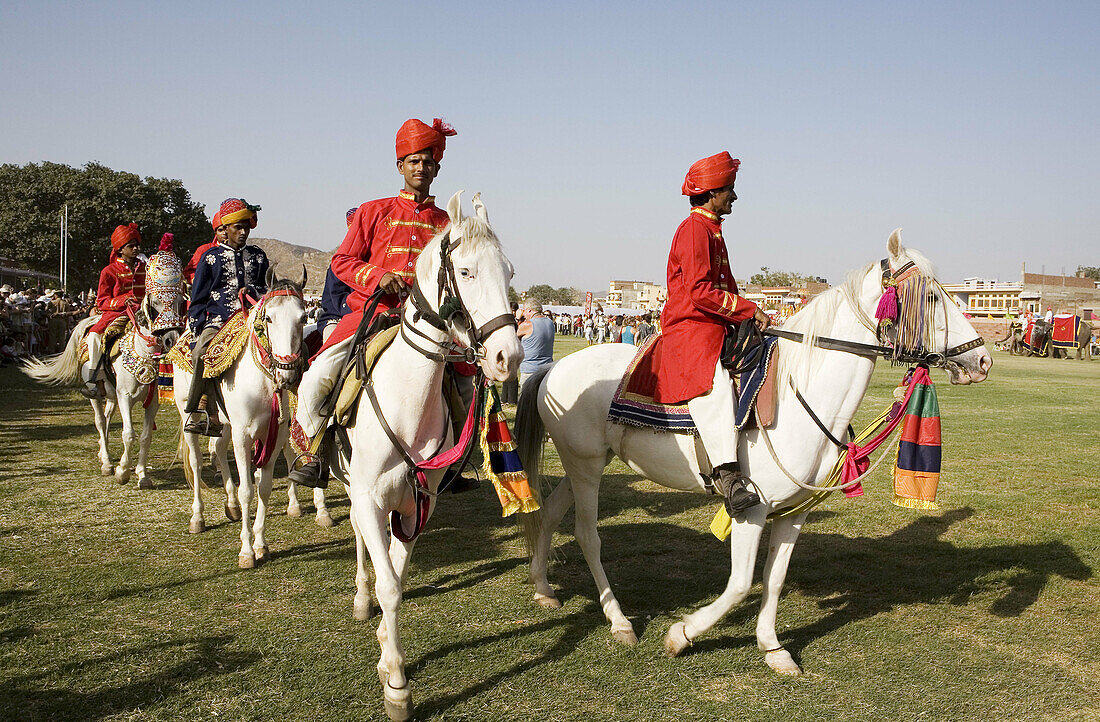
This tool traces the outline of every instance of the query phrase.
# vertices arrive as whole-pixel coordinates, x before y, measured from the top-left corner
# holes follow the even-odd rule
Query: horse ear
[[[474,207],[476,215],[484,222],[489,225],[489,220],[485,206],[482,201],[480,192],[477,192],[472,198],[472,203]]]
[[[302,267],[301,281],[298,284],[299,287],[304,290],[308,276],[308,270],[303,262]]]
[[[155,318],[157,314],[151,302],[151,298],[147,293],[143,298],[140,305],[140,309],[144,314],[146,319],[151,323]]]
[[[275,270],[274,266],[269,266],[265,276],[265,285],[270,289],[278,279]]]
[[[447,212],[451,222],[452,226],[457,227],[460,223],[462,219],[461,208],[461,196],[464,191],[460,190],[455,192],[447,204]]]
[[[888,240],[887,249],[891,260],[895,261],[899,259],[903,249],[901,243],[901,228],[896,228],[891,234]]]

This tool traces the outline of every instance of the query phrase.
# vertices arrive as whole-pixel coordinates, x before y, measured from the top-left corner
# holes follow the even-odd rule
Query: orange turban
[[[111,241],[112,251],[116,252],[128,243],[132,241],[141,242],[141,237],[136,223],[117,226],[111,235]]]
[[[689,196],[698,195],[707,191],[719,189],[733,184],[740,164],[740,160],[731,158],[728,152],[723,152],[698,161],[691,165],[685,178],[682,188],[682,193]]]
[[[439,162],[443,156],[446,144],[446,137],[453,136],[458,133],[451,126],[439,118],[435,118],[431,127],[417,119],[409,119],[400,128],[396,137],[396,155],[399,160],[410,154],[430,149],[435,161]]]
[[[234,198],[230,198],[223,201],[218,212],[215,217],[220,216],[220,225],[228,225],[236,223],[243,220],[249,220],[251,228],[255,228],[257,224],[257,211],[262,209],[258,206],[249,205],[244,199]]]

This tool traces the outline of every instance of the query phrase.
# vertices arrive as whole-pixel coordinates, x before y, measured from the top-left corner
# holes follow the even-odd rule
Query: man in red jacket
[[[215,235],[211,241],[198,247],[188,264],[183,268],[182,273],[183,277],[187,284],[192,284],[196,271],[198,262],[207,249],[226,242],[226,232],[225,227],[221,222],[221,213],[220,209],[213,215],[212,224]]]
[[[356,331],[371,295],[378,289],[383,290],[375,315],[398,307],[415,277],[415,263],[421,251],[449,222],[448,213],[436,207],[429,188],[438,173],[448,137],[457,133],[439,118],[431,126],[411,118],[401,126],[396,137],[396,166],[405,183],[398,196],[369,201],[361,205],[352,216],[345,239],[332,256],[331,269],[334,276],[352,289],[345,302],[350,311],[340,319],[303,376],[299,387],[296,419],[307,437],[313,437],[325,431],[319,408],[335,384],[352,337]],[[327,484],[326,448],[288,477],[297,483],[324,488]]]
[[[657,369],[656,400],[665,403],[686,403],[714,469],[712,478],[717,491],[723,495],[731,518],[760,503],[758,495],[748,490],[737,461],[737,431],[735,423],[735,399],[731,376],[718,360],[727,330],[743,322],[755,322],[762,331],[771,323],[769,317],[753,303],[739,295],[721,230],[722,217],[729,214],[737,197],[733,187],[740,162],[724,152],[697,162],[690,167],[681,190],[689,197],[692,210],[674,234],[667,268],[668,298],[662,313],[661,357]]]
[[[137,257],[140,249],[141,237],[136,223],[117,226],[111,236],[112,251],[109,264],[102,269],[96,296],[96,306],[100,314],[99,320],[89,330],[86,338],[89,352],[88,373],[85,377],[85,385],[79,389],[80,393],[89,399],[104,398],[103,381],[98,378],[103,356],[103,334],[111,323],[125,312],[127,305],[136,306],[145,296],[145,263]]]

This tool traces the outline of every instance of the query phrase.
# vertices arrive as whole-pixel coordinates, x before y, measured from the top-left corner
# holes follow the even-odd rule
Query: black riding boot
[[[328,460],[333,440],[333,432],[331,428],[325,430],[323,438],[316,454],[311,456],[308,461],[296,470],[291,470],[288,474],[288,481],[312,488],[327,489],[329,477],[330,477]]]
[[[222,424],[212,417],[209,411],[209,398],[206,409],[199,408],[206,391],[207,381],[203,376],[204,366],[204,361],[201,355],[194,362],[194,371],[188,396],[188,400],[184,410],[189,414],[188,420],[184,427],[185,432],[220,438],[223,430]]]
[[[727,512],[732,519],[761,502],[759,496],[746,488],[746,478],[742,474],[737,461],[716,466],[711,477],[717,492],[723,495]]]

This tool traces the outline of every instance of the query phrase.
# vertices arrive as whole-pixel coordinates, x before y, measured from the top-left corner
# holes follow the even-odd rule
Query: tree
[[[1100,281],[1100,267],[1078,266],[1077,270],[1078,274],[1083,274],[1084,277],[1092,279],[1096,281]]]
[[[513,287],[509,284],[508,291],[508,298],[510,303],[519,303],[519,296]]]
[[[0,165],[0,247],[4,256],[29,269],[50,273],[57,273],[60,259],[59,236],[60,214],[65,204],[69,206],[68,283],[70,290],[96,288],[100,270],[109,262],[111,233],[117,225],[133,222],[138,224],[143,240],[143,252],[151,255],[164,231],[175,234],[175,251],[184,261],[201,244],[209,240],[211,229],[202,205],[192,201],[181,181],[163,178],[141,178],[135,174],[114,170],[93,161],[80,168],[49,162],[20,166],[12,164]]]
[[[752,275],[749,283],[772,287],[797,286],[809,282],[827,282],[824,278],[807,275],[802,275],[797,273],[786,271],[773,271],[766,266],[761,268],[760,272]]]

